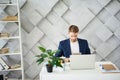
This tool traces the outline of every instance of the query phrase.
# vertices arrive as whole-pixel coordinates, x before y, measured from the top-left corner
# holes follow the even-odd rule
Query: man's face
[[[73,42],[76,42],[77,41],[78,33],[70,32],[69,33],[70,40]]]

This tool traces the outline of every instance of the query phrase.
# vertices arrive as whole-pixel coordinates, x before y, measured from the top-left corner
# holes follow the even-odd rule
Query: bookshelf
[[[0,0],[0,75],[2,75],[6,77],[7,77],[8,80],[10,79],[21,80],[19,79],[24,80],[24,75],[23,64],[22,49],[21,34],[21,30],[20,17],[19,4],[18,0]]]

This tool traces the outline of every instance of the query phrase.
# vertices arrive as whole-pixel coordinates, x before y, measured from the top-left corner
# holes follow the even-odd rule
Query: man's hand
[[[64,61],[66,62],[70,62],[69,58],[65,58]]]

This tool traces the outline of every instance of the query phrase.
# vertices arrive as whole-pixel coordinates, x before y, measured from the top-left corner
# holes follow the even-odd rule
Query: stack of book
[[[12,69],[16,69],[21,67],[21,65],[17,64],[13,64],[9,63],[6,61],[5,60],[3,57],[0,57],[0,71],[5,70]]]
[[[9,53],[9,48],[4,48],[0,49],[0,54],[4,54]]]
[[[3,21],[18,21],[18,17],[16,16],[6,16],[6,17],[1,20]]]
[[[120,71],[115,64],[111,63],[103,63],[102,65],[102,63],[98,65],[99,70],[103,73],[116,73],[120,72]]]
[[[9,34],[6,32],[2,32],[4,33],[0,33],[0,37],[9,37]]]

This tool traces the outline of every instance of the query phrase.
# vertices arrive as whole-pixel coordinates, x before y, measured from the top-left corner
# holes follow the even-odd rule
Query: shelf
[[[0,40],[3,39],[19,39],[21,37],[17,36],[15,37],[1,37]]]
[[[14,69],[9,69],[4,71],[12,71],[15,70],[13,71],[18,70],[22,70],[22,68],[18,68]]]
[[[16,6],[18,5],[14,3],[14,4],[2,3],[0,3],[0,5],[11,5]]]
[[[7,53],[3,54],[0,54],[0,56],[12,55],[21,55],[21,53]]]
[[[4,21],[0,20],[0,22],[20,22],[18,21]]]
[[[19,79],[9,78],[6,80],[21,80],[23,79]]]
[[[2,70],[0,71],[15,71],[22,70],[22,68],[17,68],[15,69],[14,69]]]

